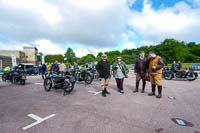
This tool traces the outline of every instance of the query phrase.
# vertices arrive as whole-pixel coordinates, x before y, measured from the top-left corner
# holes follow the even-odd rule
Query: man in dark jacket
[[[136,88],[133,92],[135,93],[138,92],[139,87],[139,83],[142,78],[143,84],[142,89],[142,93],[144,93],[145,89],[146,81],[147,77],[146,74],[147,76],[148,63],[147,59],[144,55],[144,51],[141,51],[140,53],[140,57],[136,59],[135,68],[134,73],[135,71],[136,79]]]
[[[99,73],[100,79],[101,77],[101,82],[102,96],[106,97],[106,94],[110,94],[111,93],[107,91],[107,87],[110,80],[110,75],[111,77],[110,72],[110,65],[107,59],[107,56],[104,54],[103,53],[101,60],[102,61],[99,61],[96,67],[96,68]]]
[[[44,79],[45,71],[46,73],[47,69],[46,64],[42,64],[41,69],[42,79]]]

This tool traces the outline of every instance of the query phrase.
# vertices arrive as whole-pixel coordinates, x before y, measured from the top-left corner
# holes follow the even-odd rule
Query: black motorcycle
[[[21,85],[25,85],[26,81],[26,72],[24,71],[18,70],[14,70],[16,71],[11,71],[10,74],[10,79],[11,83],[20,83]]]
[[[94,77],[93,73],[88,70],[79,70],[81,71],[73,72],[74,75],[73,75],[76,79],[77,81],[82,82],[80,81],[85,81],[85,84],[91,84],[94,78]]]
[[[66,93],[69,93],[73,91],[75,83],[75,80],[72,75],[69,75],[65,73],[61,73],[49,72],[46,76],[46,78],[44,80],[44,87],[45,91],[49,92],[51,89],[52,88],[56,90],[59,89],[63,89],[64,91],[64,95],[63,93],[64,97]]]
[[[197,73],[192,70],[188,70],[190,71],[164,71],[163,75],[164,77],[164,79],[168,80],[172,80],[173,78],[182,79],[187,79],[188,81],[192,81],[198,78],[198,73]]]

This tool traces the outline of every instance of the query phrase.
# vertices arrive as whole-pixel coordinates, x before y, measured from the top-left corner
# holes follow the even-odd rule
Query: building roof
[[[22,52],[24,51],[16,50],[0,50],[1,53],[1,51],[4,52]]]
[[[11,59],[11,56],[8,56],[0,55],[0,58],[3,58],[6,59],[4,58]],[[18,59],[20,58],[15,58]]]
[[[11,58],[11,56],[8,56],[0,55],[0,58]]]
[[[30,49],[39,50],[35,47],[27,46],[23,46],[23,49],[27,49],[25,50]]]

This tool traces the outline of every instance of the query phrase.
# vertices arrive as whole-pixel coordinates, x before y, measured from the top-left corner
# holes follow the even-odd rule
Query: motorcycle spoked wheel
[[[51,90],[52,86],[52,80],[51,79],[47,77],[46,79],[45,77],[44,83],[44,87],[45,91],[49,92]]]
[[[65,85],[64,92],[64,97],[66,93],[71,93],[73,91],[75,83],[70,83],[72,82],[65,81],[64,84]]]
[[[186,76],[188,81],[193,81],[197,78],[196,77],[194,73],[188,73],[187,76]]]
[[[167,80],[172,80],[173,76],[172,73],[165,73],[164,75],[164,79]]]
[[[87,74],[85,76],[85,84],[91,84],[93,80],[93,77],[91,75]]]
[[[5,77],[7,77],[4,73],[2,76],[2,81],[6,81],[7,78]]]

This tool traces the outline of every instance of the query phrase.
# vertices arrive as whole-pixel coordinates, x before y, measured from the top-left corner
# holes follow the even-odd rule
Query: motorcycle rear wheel
[[[2,81],[6,81],[6,75],[4,73],[2,76]]]

